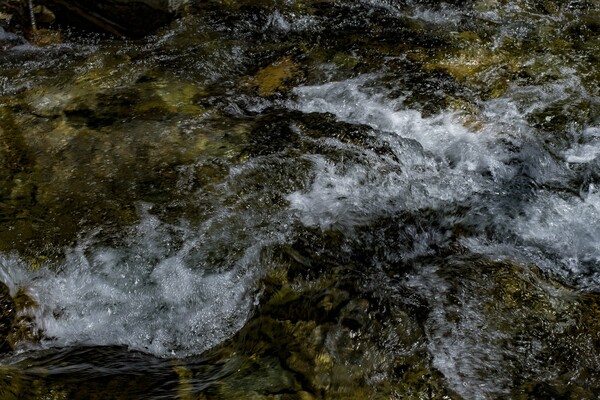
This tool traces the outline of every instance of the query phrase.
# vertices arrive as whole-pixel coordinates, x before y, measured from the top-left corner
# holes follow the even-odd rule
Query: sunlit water
[[[508,83],[505,91],[494,98],[475,97],[475,123],[466,121],[465,112],[443,108],[426,113],[422,104],[412,99],[415,89],[395,85],[400,73],[387,63],[379,70],[342,73],[330,62],[317,65],[309,83],[299,83],[285,96],[266,100],[237,93],[231,87],[252,60],[247,44],[257,28],[249,18],[237,34],[215,21],[215,31],[232,41],[215,50],[210,26],[189,39],[197,55],[173,38],[185,36],[190,28],[182,25],[150,41],[141,49],[132,44],[123,45],[123,53],[150,55],[134,61],[140,68],[183,64],[177,73],[183,79],[196,75],[197,85],[221,84],[226,92],[212,97],[219,98],[227,118],[259,121],[259,130],[273,140],[272,149],[254,152],[235,164],[222,156],[221,163],[228,163],[224,176],[211,190],[185,189],[194,163],[179,168],[178,185],[190,204],[210,203],[201,218],[168,220],[155,211],[161,205],[140,201],[136,203],[139,222],[115,234],[101,226],[81,234],[76,245],[66,247],[64,259],[32,271],[27,261],[12,253],[0,256],[0,278],[14,293],[22,287],[40,306],[32,311],[43,339],[16,352],[41,351],[43,348],[95,345],[118,345],[164,358],[197,356],[239,332],[257,305],[263,278],[272,268],[268,249],[294,242],[306,228],[340,232],[354,245],[345,254],[360,259],[360,245],[386,248],[386,257],[372,257],[365,276],[388,270],[393,262],[412,266],[411,270],[401,279],[382,282],[382,289],[402,285],[425,298],[431,310],[424,325],[433,366],[443,374],[451,389],[465,398],[485,398],[509,393],[515,378],[513,367],[520,364],[527,376],[550,379],[558,376],[558,370],[535,359],[544,344],[528,338],[527,352],[516,345],[514,333],[501,327],[521,320],[508,312],[490,321],[482,302],[495,285],[485,280],[456,279],[443,274],[442,258],[435,262],[435,257],[456,247],[489,260],[509,260],[520,265],[535,264],[546,275],[578,291],[600,291],[600,122],[594,113],[598,111],[598,94],[587,82],[579,64],[564,59],[565,66],[554,66],[555,58],[532,55],[521,60],[523,64],[546,63],[552,80]],[[405,18],[419,23],[431,30],[465,30],[469,24],[482,23],[495,37],[489,47],[500,46],[502,37],[528,37],[540,21],[550,24],[560,16],[545,17],[516,6],[464,12],[457,8],[399,5],[390,1],[362,1],[354,12],[377,11],[388,18]],[[26,66],[0,85],[3,94],[23,92],[54,67],[71,71],[75,62],[69,56],[90,57],[103,43],[63,45],[45,51],[41,58],[28,54],[41,51],[20,45],[5,56],[4,67]],[[325,16],[297,15],[283,8],[263,15],[267,23],[260,32],[268,38],[290,38],[297,34],[327,34],[327,29],[347,29],[353,23],[363,29],[370,19],[342,22],[338,27],[328,22]],[[298,115],[333,114],[335,121],[346,123],[366,132],[359,140],[349,140],[336,132],[311,133]],[[566,113],[569,120],[570,104],[583,104],[593,116],[561,125],[562,132],[543,128],[535,119],[541,114],[543,123]],[[404,243],[377,236],[376,222],[399,223],[395,216],[410,215],[416,220],[398,228]],[[280,145],[272,124],[260,127],[260,117],[283,114],[283,123],[294,139]],[[540,292],[545,293],[556,308],[565,295],[550,284],[539,281]],[[135,70],[126,74],[116,72],[107,85],[122,86],[138,79]],[[71,72],[74,76],[95,69],[91,63]],[[186,121],[189,126],[199,128],[206,122],[202,119]],[[452,304],[448,300],[455,289],[461,292]],[[44,71],[37,76],[28,76],[27,69]],[[478,22],[464,22],[476,14]],[[455,312],[461,321],[451,322]]]

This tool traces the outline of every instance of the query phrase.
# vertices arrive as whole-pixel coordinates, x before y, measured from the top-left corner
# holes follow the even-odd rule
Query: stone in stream
[[[36,46],[45,46],[60,42],[62,39],[60,31],[55,29],[48,29],[56,20],[55,14],[48,8],[41,5],[37,5],[21,0],[6,0],[0,3],[0,49],[6,50],[16,46],[23,45],[29,43]],[[30,3],[33,8],[29,8]]]
[[[232,399],[250,396],[256,399],[373,399],[410,398],[459,399],[456,395],[446,387],[442,376],[433,369],[425,347],[424,332],[412,309],[404,304],[394,304],[364,290],[363,283],[354,275],[355,265],[335,265],[329,257],[313,258],[298,244],[273,249],[278,266],[265,277],[259,306],[244,328],[229,341],[206,354],[207,359],[219,359],[233,373],[202,394],[208,399]],[[196,370],[193,375],[200,379],[203,370]],[[315,270],[321,271],[317,276],[309,277]]]
[[[182,9],[189,0],[108,0],[95,2],[71,0],[44,0],[44,4],[56,17],[57,22],[89,29],[105,31],[120,37],[141,37],[154,31],[170,22]]]
[[[10,350],[7,340],[7,336],[9,335],[16,313],[16,308],[15,303],[10,295],[9,288],[4,283],[0,282],[0,354],[1,354]]]
[[[34,319],[30,315],[32,310],[38,306],[36,302],[23,289],[19,289],[14,296],[11,296],[9,287],[0,281],[0,354],[12,351],[24,344],[37,342],[40,338],[34,324]]]
[[[0,25],[0,50],[4,51],[17,46],[24,45],[26,42],[24,38],[16,34],[10,32],[6,32]]]
[[[25,6],[25,2],[21,0],[5,0],[0,3],[0,28],[5,29],[10,32],[14,31],[23,30],[24,26],[29,23],[29,17]]]

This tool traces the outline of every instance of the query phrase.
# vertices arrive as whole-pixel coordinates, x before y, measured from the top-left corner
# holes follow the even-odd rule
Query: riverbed
[[[596,1],[347,1],[259,1],[200,2],[173,23],[142,39],[127,39],[63,28],[62,41],[40,48],[3,31],[0,39],[14,44],[0,54],[0,280],[0,335],[0,397],[8,399],[242,399],[509,399],[554,398],[595,399],[600,388],[600,4]]]

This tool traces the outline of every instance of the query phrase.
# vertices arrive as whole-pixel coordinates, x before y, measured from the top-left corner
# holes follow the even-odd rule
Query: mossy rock
[[[521,69],[521,61],[507,52],[487,49],[485,45],[473,45],[471,48],[440,52],[437,58],[425,62],[423,67],[426,71],[447,73],[458,81],[479,91],[484,91],[489,98],[501,97],[507,90],[513,75]]]
[[[295,79],[300,70],[300,66],[290,57],[284,57],[258,71],[250,81],[252,86],[256,87],[259,96],[265,97],[272,95],[277,91],[281,92],[285,89],[285,84],[295,78]]]
[[[4,283],[0,282],[0,354],[23,348],[38,342],[40,338],[37,328],[34,323],[35,309],[39,306],[23,288],[18,289],[14,296],[11,296],[10,290]]]

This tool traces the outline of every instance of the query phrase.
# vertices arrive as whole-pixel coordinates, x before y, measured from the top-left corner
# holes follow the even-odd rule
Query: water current
[[[0,357],[1,398],[320,398],[596,398],[600,385],[600,107],[599,97],[600,5],[597,1],[490,1],[448,2],[367,0],[363,1],[202,2],[168,27],[141,40],[122,40],[64,29],[62,43],[35,48],[18,35],[0,31],[0,43],[10,43],[0,56],[0,110],[2,157],[0,278],[14,302],[16,316]]]

